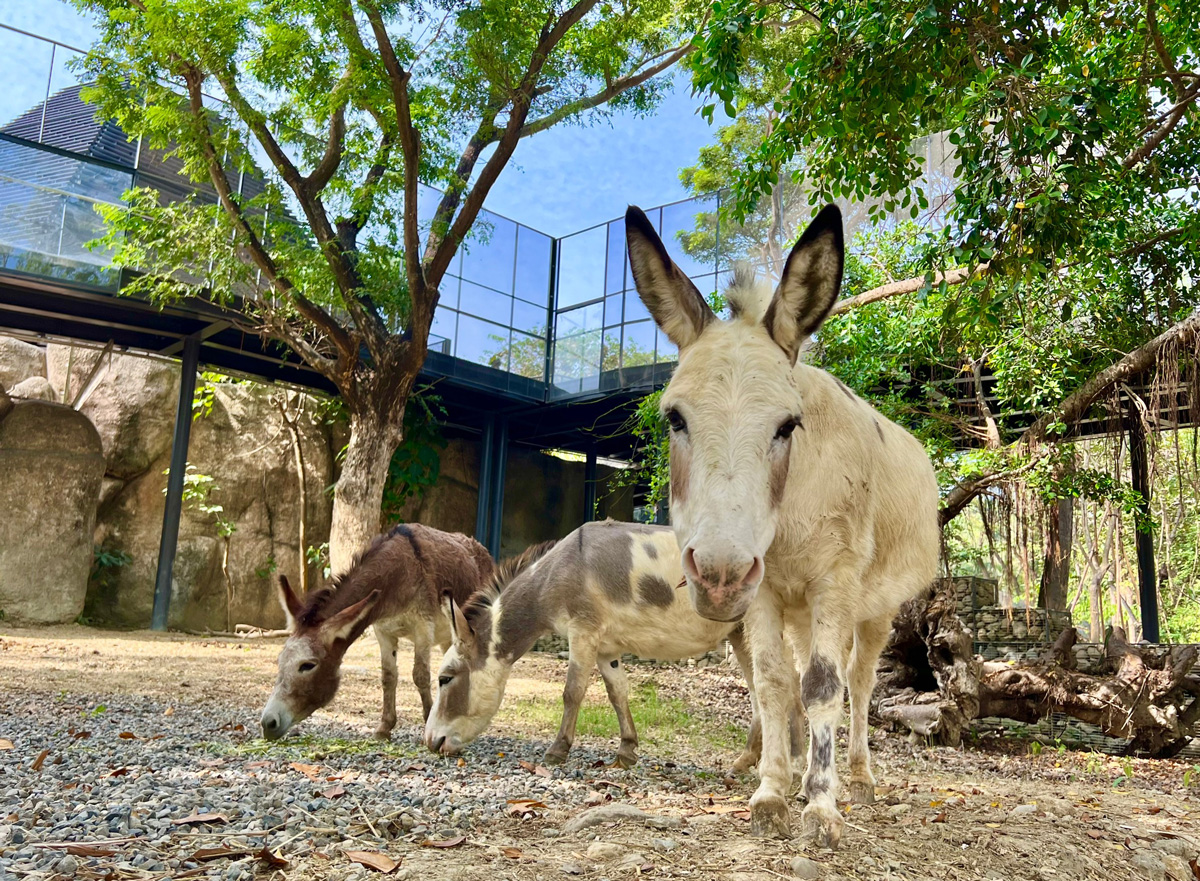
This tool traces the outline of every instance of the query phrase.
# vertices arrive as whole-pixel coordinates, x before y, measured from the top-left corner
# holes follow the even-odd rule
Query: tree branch
[[[273,258],[248,222],[236,197],[232,192],[224,169],[213,145],[211,131],[201,89],[203,78],[199,72],[185,69],[183,76],[188,92],[189,110],[201,131],[200,146],[208,166],[210,177],[222,205],[234,226],[241,234],[251,258],[273,287],[292,300],[298,311],[331,339],[339,352],[337,371],[328,363],[328,359],[316,353],[317,361],[311,362],[311,366],[336,381],[332,373],[326,374],[327,368],[335,373],[344,372],[357,357],[357,348],[343,327],[323,309],[306,298],[279,269]]]
[[[545,130],[567,118],[606,103],[615,97],[630,89],[638,86],[668,69],[692,52],[696,47],[689,41],[672,49],[656,64],[612,81],[603,90],[568,103],[545,115],[522,126],[519,136],[523,138]]]
[[[916,292],[926,286],[926,276],[920,276],[883,285],[837,302],[830,313],[831,317],[859,307],[900,295]],[[932,285],[944,283],[948,285],[957,285],[965,282],[988,271],[990,264],[984,262],[972,270],[960,268],[944,273],[934,272]]]
[[[1125,158],[1122,163],[1122,169],[1129,170],[1150,156],[1158,146],[1177,126],[1186,114],[1188,109],[1200,95],[1200,84],[1193,86],[1191,90],[1184,93],[1173,107],[1169,110],[1165,120],[1142,144]]]
[[[325,152],[322,158],[309,175],[303,180],[303,184],[308,191],[315,194],[320,192],[326,187],[341,164],[343,154],[345,133],[345,112],[348,101],[344,99],[339,101],[330,119],[330,128]],[[351,69],[347,67],[335,92],[348,87]]]
[[[539,76],[550,55],[570,29],[581,20],[596,4],[599,0],[579,0],[550,25],[544,27],[521,82],[512,96],[512,104],[507,123],[495,150],[468,193],[449,230],[444,235],[435,230],[431,232],[423,260],[426,276],[434,288],[439,283],[460,243],[472,226],[488,193],[510,158],[520,138],[533,98]]]

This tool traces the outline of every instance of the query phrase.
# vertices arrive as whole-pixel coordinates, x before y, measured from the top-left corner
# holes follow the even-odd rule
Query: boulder
[[[92,535],[104,466],[101,441],[95,428],[85,416],[66,406],[38,400],[17,401],[0,423],[0,522],[0,608],[10,620],[32,623],[57,623],[74,620],[83,609],[93,557]]]
[[[11,390],[16,385],[32,377],[46,377],[46,361],[45,350],[39,346],[31,344],[6,336],[0,336],[0,385]]]
[[[72,401],[83,387],[97,362],[101,360],[97,382],[79,408],[95,425],[103,441],[108,476],[127,481],[146,472],[164,453],[169,454],[179,387],[179,364],[169,361],[116,353],[104,354],[95,350],[67,345],[52,344],[46,348],[47,378],[61,400]]]
[[[284,572],[296,583],[301,559],[298,537],[299,497],[291,439],[273,400],[282,393],[279,388],[247,382],[220,382],[211,387],[212,410],[193,421],[188,455],[191,486],[205,497],[185,501],[174,571],[169,626],[192,630],[226,629],[226,582],[221,566],[226,544],[219,522],[233,524],[228,540],[228,568],[233,587],[231,622],[281,628],[285,622],[274,585],[275,573]],[[151,617],[170,445],[139,477],[106,486],[97,529],[97,543],[129,557],[103,585],[97,584],[89,595],[87,615],[95,620],[122,626],[146,626]],[[332,502],[324,490],[332,483],[334,466],[328,428],[318,417],[314,399],[310,398],[299,427],[304,455],[307,492],[307,544],[316,546],[328,539]],[[319,573],[311,567],[312,585],[319,584]]]
[[[57,400],[54,390],[48,380],[43,376],[31,376],[10,388],[9,393],[14,399],[33,400],[39,400],[53,402]]]

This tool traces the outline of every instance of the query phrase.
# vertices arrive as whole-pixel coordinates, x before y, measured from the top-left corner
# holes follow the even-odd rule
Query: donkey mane
[[[507,585],[525,570],[544,556],[557,545],[556,539],[530,546],[519,554],[505,559],[498,563],[491,579],[487,585],[475,592],[462,610],[470,619],[470,613],[491,607]]]
[[[412,535],[406,524],[399,524],[387,533],[375,537],[367,548],[354,556],[348,569],[332,577],[330,584],[311,592],[307,595],[304,608],[297,619],[297,626],[302,627],[310,627],[318,625],[327,617],[327,609],[332,600],[346,587],[361,566],[375,556],[387,541],[398,535],[405,535],[412,541]]]
[[[772,293],[769,285],[758,282],[756,268],[748,261],[738,261],[733,264],[733,277],[725,289],[725,298],[732,318],[756,324],[766,313]]]

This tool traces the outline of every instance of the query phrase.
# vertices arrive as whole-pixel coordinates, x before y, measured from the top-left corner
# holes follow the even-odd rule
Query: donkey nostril
[[[684,551],[682,561],[684,573],[689,579],[696,580],[700,580],[700,574],[695,561],[695,553],[693,548],[689,545]]]
[[[444,735],[436,739],[433,745],[433,751],[437,753],[441,753],[442,747],[446,740],[446,736]]]
[[[750,566],[741,579],[741,584],[746,585],[750,585],[757,584],[762,578],[764,574],[764,565],[761,557],[756,556],[753,560]]]

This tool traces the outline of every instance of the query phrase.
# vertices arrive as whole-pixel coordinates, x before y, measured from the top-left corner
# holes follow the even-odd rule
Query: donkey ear
[[[844,242],[841,212],[836,205],[829,204],[817,215],[790,253],[777,288],[763,320],[764,325],[770,335],[783,349],[794,365],[803,341],[819,328],[837,301],[844,265]]]
[[[278,579],[279,597],[281,605],[285,613],[289,630],[295,630],[297,620],[303,609],[303,604],[291,587],[289,582],[285,575],[280,574]]]
[[[448,607],[448,615],[451,626],[453,640],[457,643],[463,642],[475,635],[463,611],[450,594],[446,593],[443,598]]]
[[[368,626],[371,615],[382,594],[377,588],[365,598],[326,619],[321,625],[321,636],[327,644],[337,640],[352,641]]]
[[[704,329],[716,316],[698,289],[670,258],[665,247],[650,221],[640,208],[631,205],[626,212],[626,235],[631,269],[639,295],[657,324],[680,351],[695,341]]]

